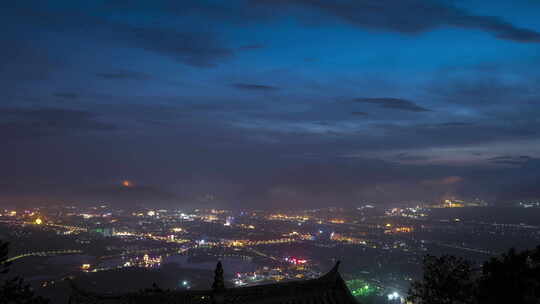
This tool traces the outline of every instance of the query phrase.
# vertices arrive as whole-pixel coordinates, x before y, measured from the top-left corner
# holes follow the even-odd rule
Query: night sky
[[[117,0],[67,1],[20,0],[0,2],[0,46],[0,204],[9,205],[105,202],[122,206],[208,206],[258,208],[282,207],[355,206],[365,201],[384,203],[478,197],[501,204],[517,199],[540,198],[540,1],[430,0]]]

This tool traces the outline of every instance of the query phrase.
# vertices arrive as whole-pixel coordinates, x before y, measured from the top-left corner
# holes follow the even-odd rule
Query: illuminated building
[[[307,216],[291,216],[284,214],[272,214],[267,217],[267,219],[272,220],[276,220],[293,221],[297,221],[304,222],[309,220],[310,218]]]
[[[462,201],[454,200],[450,200],[448,199],[444,201],[444,205],[442,205],[446,208],[459,208],[464,207],[464,203]]]
[[[224,222],[224,226],[231,226],[234,220],[234,217],[230,216],[229,215],[226,219],[225,224]]]
[[[365,245],[367,244],[365,240],[359,238],[343,235],[344,234],[334,233],[331,236],[331,240],[341,242],[346,242],[352,244],[358,244]]]
[[[453,208],[474,207],[485,207],[489,205],[484,201],[477,199],[471,201],[467,201],[454,199],[445,199],[441,204],[430,206],[433,208]]]
[[[137,257],[124,262],[123,267],[133,267],[152,268],[161,266],[162,260],[163,260],[161,256],[153,257],[149,256],[148,254],[144,254],[142,258]]]
[[[96,233],[97,233],[105,237],[109,237],[116,236],[115,229],[111,227],[107,227],[103,228],[97,228],[92,231]]]
[[[411,227],[396,227],[392,229],[388,229],[383,232],[387,234],[402,233],[411,233],[414,229]]]
[[[294,265],[302,265],[307,263],[307,260],[305,259],[301,259],[294,257],[286,257],[285,260],[286,261]]]
[[[206,215],[201,217],[202,220],[206,222],[214,222],[218,220],[218,217],[216,215],[210,214],[212,215]]]

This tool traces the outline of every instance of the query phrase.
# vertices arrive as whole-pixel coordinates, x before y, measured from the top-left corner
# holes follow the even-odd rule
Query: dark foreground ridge
[[[214,303],[221,304],[232,303],[299,304],[358,304],[350,292],[338,271],[339,262],[326,274],[316,279],[305,280],[238,288],[225,288],[221,262],[218,262],[215,272],[215,278],[211,290],[189,291],[177,291],[154,289],[117,295],[104,295],[84,291],[73,285],[73,292],[70,298],[70,304],[89,304],[108,303],[143,304],[196,303],[207,304]]]

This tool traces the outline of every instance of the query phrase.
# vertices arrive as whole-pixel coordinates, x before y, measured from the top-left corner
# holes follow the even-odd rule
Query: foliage
[[[482,276],[479,282],[479,293],[478,297],[480,303],[521,303],[525,304],[540,303],[540,246],[533,250],[518,252],[512,249],[498,258],[493,258],[484,264],[482,271]]]
[[[447,255],[438,257],[427,255],[424,260],[424,274],[422,280],[412,283],[409,293],[409,300],[415,303],[430,304],[463,304],[474,303],[472,295],[474,291],[474,282],[471,264],[466,260],[452,256]]]
[[[463,259],[451,256],[444,256],[440,257],[426,256],[424,263],[424,274],[422,279],[411,284],[408,300],[414,303],[425,304],[481,304],[516,303],[525,304],[540,303],[540,246],[533,250],[517,252],[513,249],[498,257],[491,259],[483,264],[481,271],[474,271],[471,267],[471,263]]]
[[[10,262],[7,262],[9,246],[9,243],[0,241],[0,275],[5,274],[9,271]]]
[[[10,262],[7,263],[9,244],[0,240],[0,304],[45,304],[49,301],[37,295],[35,295],[29,284],[25,283],[23,279],[18,277],[10,278],[4,278],[9,271]]]

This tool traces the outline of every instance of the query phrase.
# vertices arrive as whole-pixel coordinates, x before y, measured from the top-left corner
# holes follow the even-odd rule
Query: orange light
[[[125,187],[132,187],[133,185],[133,183],[132,182],[128,180],[124,180],[123,182],[122,180],[122,185]]]

